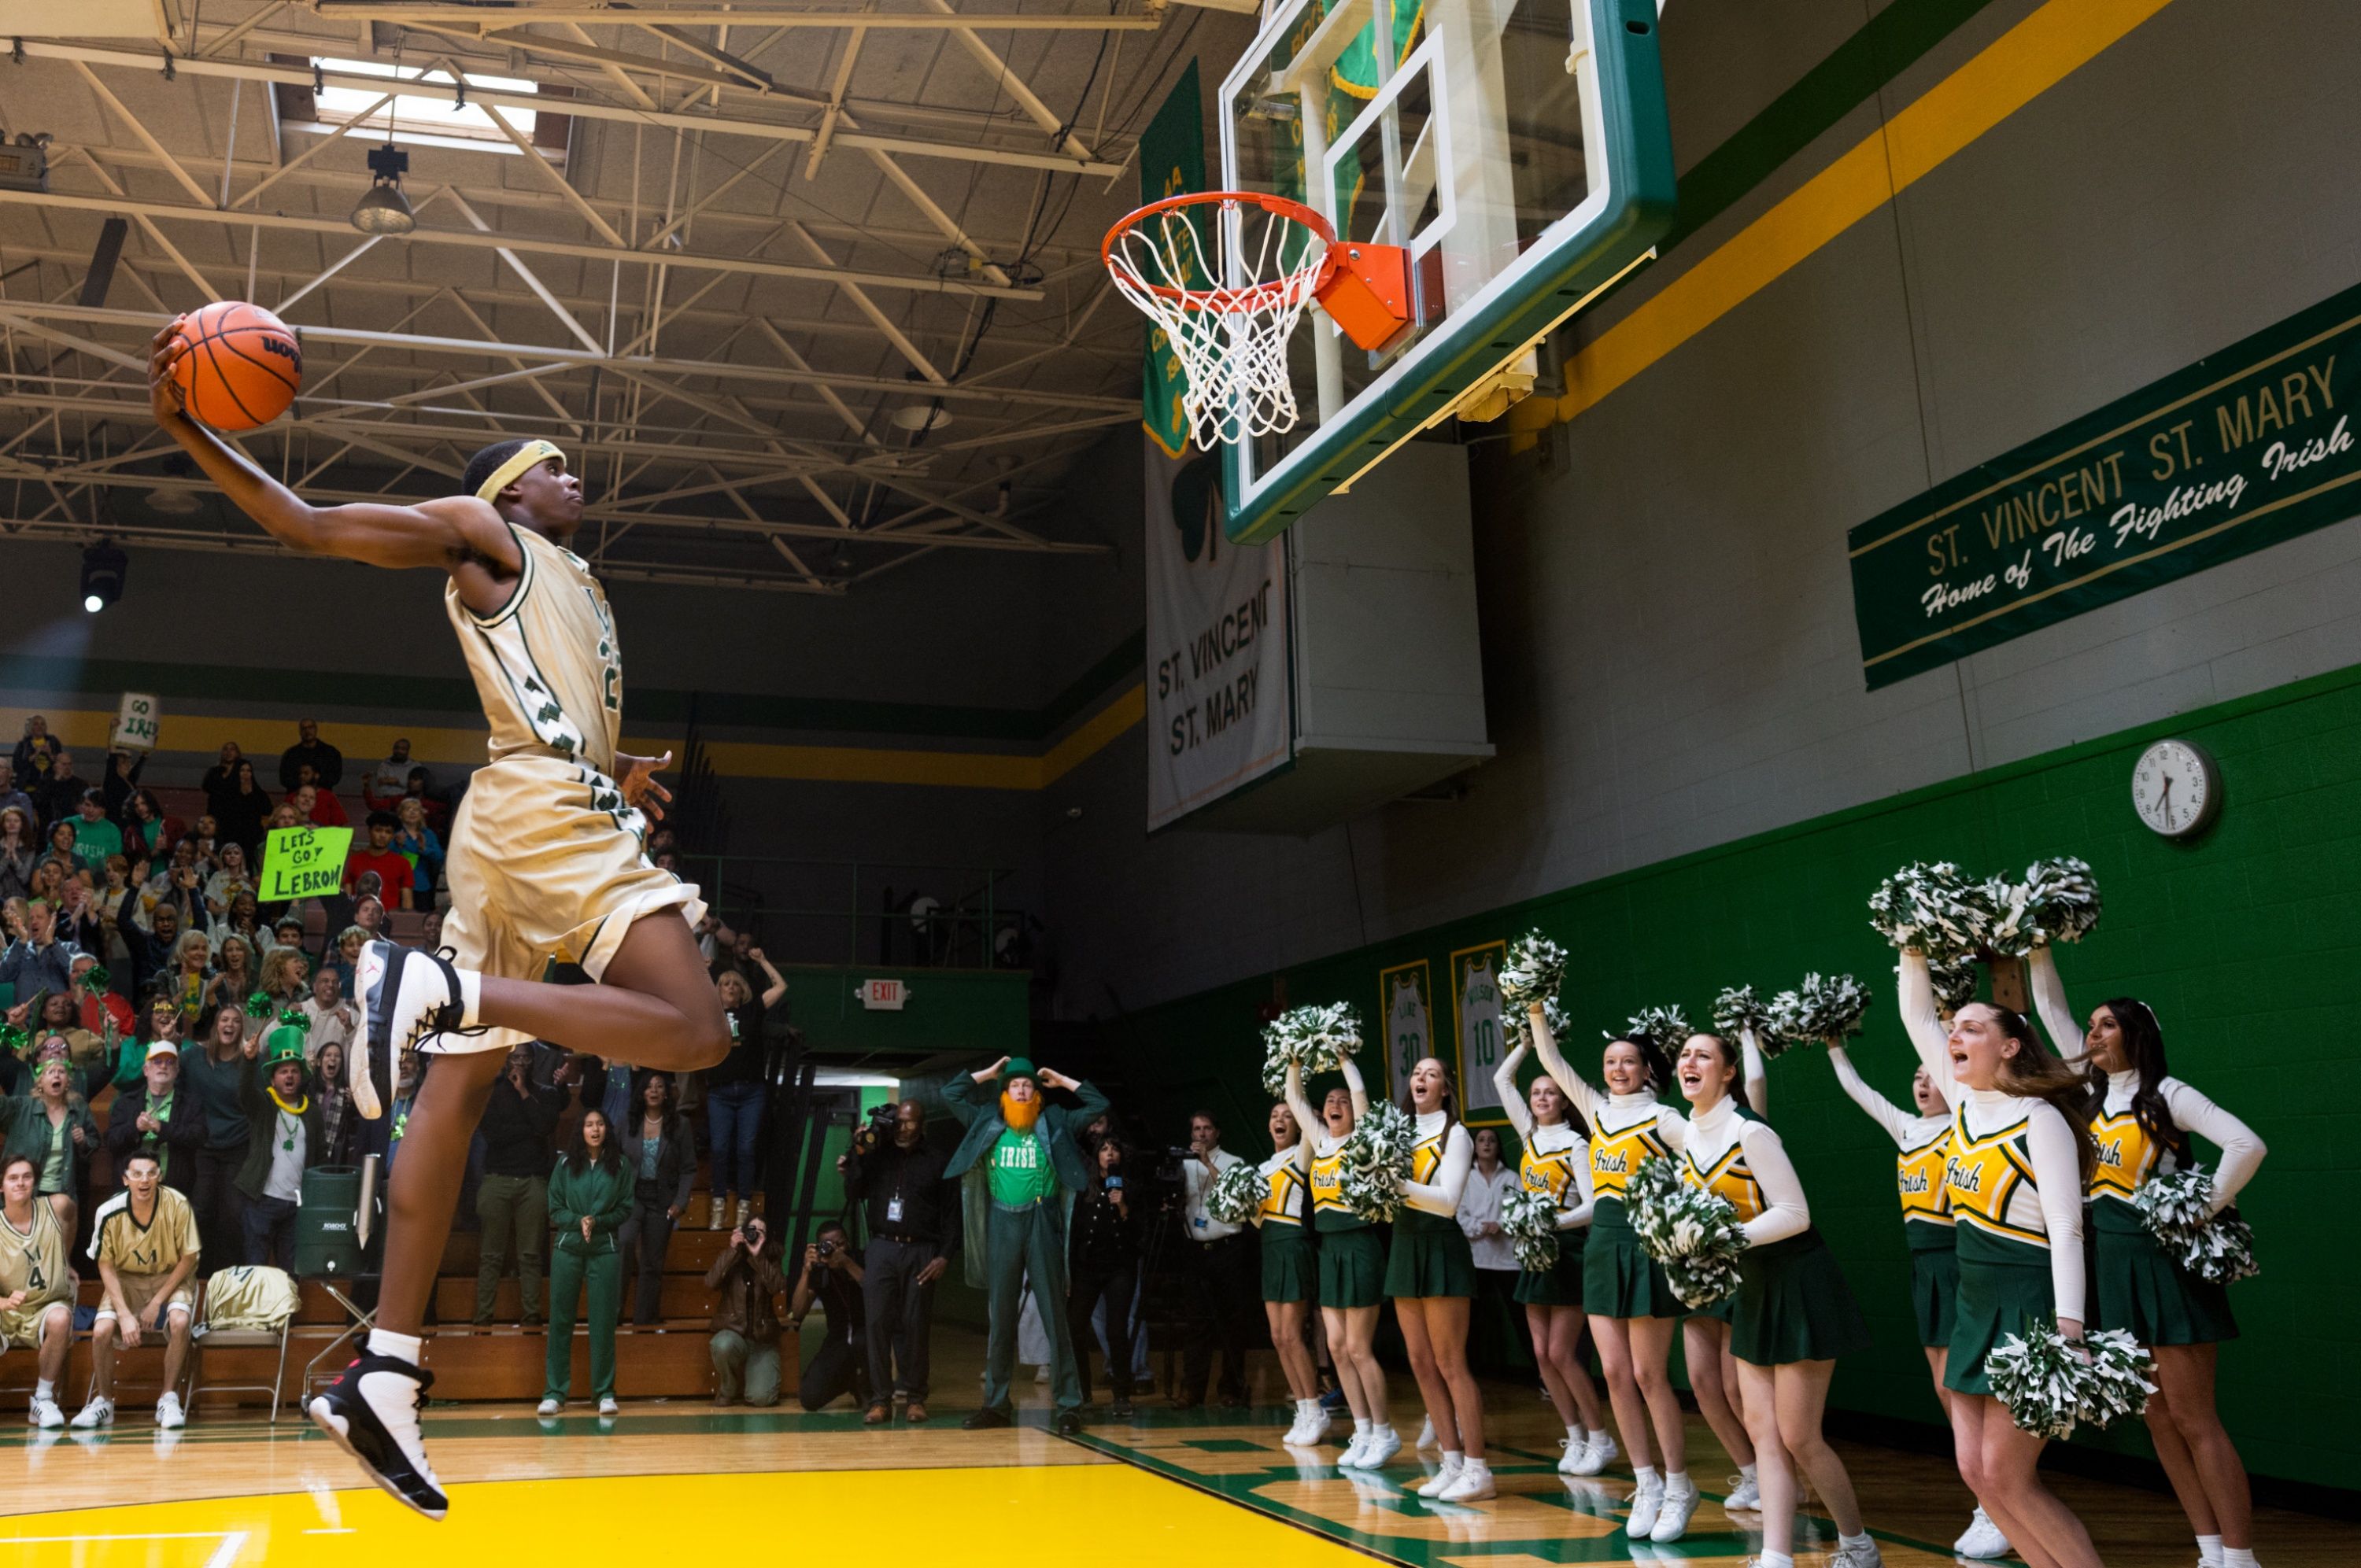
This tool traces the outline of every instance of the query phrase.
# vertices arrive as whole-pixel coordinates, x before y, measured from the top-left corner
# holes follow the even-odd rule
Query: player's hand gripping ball
[[[301,384],[302,353],[296,335],[270,312],[243,302],[223,302],[207,305],[180,320],[170,370],[185,412],[193,420],[218,430],[243,431],[265,425],[287,412]]]

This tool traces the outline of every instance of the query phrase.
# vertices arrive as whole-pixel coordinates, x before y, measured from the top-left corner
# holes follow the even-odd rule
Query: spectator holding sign
[[[320,786],[307,776],[288,796],[286,803],[292,806],[304,819],[317,826],[331,827],[349,826],[349,817],[340,800],[333,791]]]
[[[372,811],[367,819],[367,846],[355,849],[346,860],[343,877],[346,891],[357,896],[354,882],[363,873],[375,872],[379,879],[380,897],[387,905],[407,910],[412,906],[415,875],[410,860],[392,847],[399,822],[390,812]]]

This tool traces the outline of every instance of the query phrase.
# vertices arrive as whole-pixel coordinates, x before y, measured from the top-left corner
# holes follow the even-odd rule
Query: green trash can
[[[304,1172],[296,1226],[294,1257],[296,1276],[308,1278],[349,1277],[361,1271],[363,1251],[356,1224],[362,1187],[362,1171],[357,1167],[318,1167]]]

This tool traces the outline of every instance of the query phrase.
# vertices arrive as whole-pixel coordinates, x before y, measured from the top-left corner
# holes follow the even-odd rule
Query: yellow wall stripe
[[[2051,0],[1745,227],[1578,352],[1565,369],[1566,391],[1556,399],[1529,399],[1510,411],[1511,429],[1526,433],[1577,417],[1708,326],[2163,9],[2169,0]]]

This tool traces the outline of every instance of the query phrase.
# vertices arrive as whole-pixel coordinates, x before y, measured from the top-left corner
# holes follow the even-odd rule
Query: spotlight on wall
[[[86,612],[95,614],[118,600],[122,594],[127,571],[127,555],[110,542],[103,540],[84,549],[80,576],[82,605]]]
[[[353,211],[350,222],[358,231],[373,236],[398,236],[412,233],[417,225],[411,203],[401,189],[401,180],[408,167],[408,155],[390,141],[368,154],[367,162],[372,173],[372,184]]]

